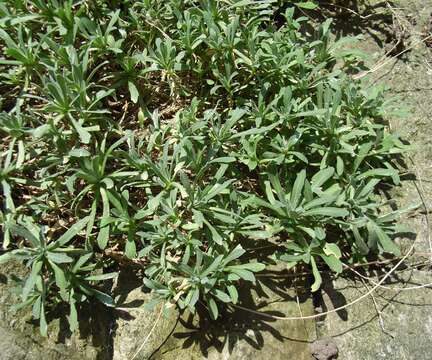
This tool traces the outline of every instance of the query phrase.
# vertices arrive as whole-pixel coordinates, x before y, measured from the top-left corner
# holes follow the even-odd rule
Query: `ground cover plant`
[[[330,20],[316,27],[302,14],[316,6],[311,2],[296,3],[268,0],[217,0],[72,1],[6,0],[0,3],[0,131],[2,138],[0,160],[2,247],[1,262],[18,259],[30,269],[27,277],[17,280],[21,287],[21,306],[31,306],[43,334],[47,332],[46,313],[58,303],[69,303],[71,330],[78,329],[77,312],[80,303],[93,297],[109,306],[116,306],[105,284],[115,278],[120,268],[132,262],[144,270],[144,283],[157,298],[193,312],[198,302],[204,303],[213,319],[218,317],[221,308],[239,300],[238,285],[243,281],[255,283],[257,272],[274,263],[286,263],[286,267],[308,266],[313,273],[312,292],[320,289],[322,268],[340,274],[344,263],[363,262],[372,254],[400,254],[392,236],[398,231],[397,219],[401,211],[386,211],[386,201],[377,195],[379,187],[400,184],[397,156],[407,148],[385,125],[386,104],[381,89],[368,87],[350,75],[364,69],[359,53],[346,47],[355,38],[332,40]]]

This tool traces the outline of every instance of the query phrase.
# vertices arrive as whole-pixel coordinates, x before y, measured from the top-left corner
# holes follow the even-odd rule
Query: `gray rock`
[[[338,344],[340,358],[352,360],[407,359],[431,359],[432,345],[430,341],[432,334],[432,314],[431,289],[424,288],[411,291],[394,291],[382,289],[377,290],[374,294],[377,307],[381,314],[381,321],[375,308],[373,300],[370,296],[348,308],[346,314],[341,312],[328,314],[318,330],[320,336],[325,336],[335,338]],[[335,291],[341,293],[347,304],[356,299],[367,291],[363,284],[342,278],[335,281]],[[432,282],[432,275],[427,271],[419,271],[398,273],[399,280],[389,287],[413,286]],[[324,299],[327,309],[332,309],[335,301],[328,294],[324,294]],[[406,285],[403,284],[402,277],[406,280]]]
[[[86,316],[88,325],[82,327],[80,334],[70,334],[68,326],[64,316],[50,320],[48,334],[46,338],[39,335],[39,328],[32,323],[31,308],[25,308],[15,312],[10,311],[10,306],[17,303],[18,299],[13,291],[13,285],[7,277],[12,274],[19,276],[24,275],[26,270],[22,265],[13,261],[1,265],[0,274],[0,360],[7,360],[67,360],[106,360],[110,359],[109,337],[107,336],[108,324],[108,319],[103,307],[93,307]]]
[[[315,322],[311,320],[286,321],[268,318],[233,308],[227,308],[221,312],[221,318],[216,321],[209,320],[205,310],[199,311],[195,315],[186,313],[181,318],[171,336],[153,356],[151,360],[235,360],[254,359],[285,360],[289,359],[302,360],[311,360],[308,343],[315,339]],[[262,278],[260,284],[252,291],[247,283],[239,289],[243,306],[268,314],[280,316],[291,316],[310,315],[314,312],[310,294],[298,292],[299,304],[296,300],[297,294],[293,285],[288,278],[277,277],[273,278]]]
[[[333,339],[329,338],[324,338],[322,339],[316,340],[316,341],[312,343],[310,347],[311,353],[314,358],[318,360],[329,360],[337,358],[338,354],[338,349],[336,344]]]
[[[141,306],[124,307],[116,311],[116,326],[113,338],[113,360],[129,360],[133,358],[136,360],[144,360],[149,358],[163,343],[170,335],[176,325],[178,317],[178,313],[175,308],[171,309],[168,313],[164,312],[160,314],[162,304],[158,304],[153,311],[146,310]],[[137,304],[141,305],[147,303],[152,299],[150,294],[143,292],[141,288],[136,288],[129,292],[126,297],[125,302],[129,304]]]
[[[143,310],[141,306],[151,300],[151,295],[142,291],[141,287],[137,287],[137,281],[132,272],[122,272],[122,287],[114,289],[118,297],[122,298],[123,308],[118,310],[112,311],[97,302],[85,306],[79,311],[80,321],[80,331],[71,335],[65,315],[69,312],[67,308],[60,309],[58,313],[59,317],[49,320],[48,327],[48,336],[45,338],[40,335],[38,326],[32,321],[31,308],[26,308],[13,313],[10,309],[11,305],[16,304],[19,300],[13,291],[13,283],[7,278],[12,274],[19,276],[25,275],[26,269],[19,263],[12,261],[2,265],[0,277],[0,350],[0,360],[7,360],[102,360],[130,360],[145,341],[144,345],[134,360],[148,359],[161,345],[164,339],[168,337],[176,323],[179,314],[174,310],[167,314],[162,315],[150,337],[146,339],[159,315],[159,308],[152,312]]]

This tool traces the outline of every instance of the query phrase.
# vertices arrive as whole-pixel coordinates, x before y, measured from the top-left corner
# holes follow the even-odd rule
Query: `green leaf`
[[[399,184],[399,178],[398,173],[396,170],[392,169],[385,169],[381,168],[379,169],[375,169],[369,170],[356,177],[360,180],[370,177],[391,177],[394,181],[396,185]]]
[[[311,1],[306,1],[308,2],[301,2],[295,3],[295,5],[301,8],[311,10],[315,9],[319,6],[318,5]]]
[[[216,163],[221,163],[225,164],[232,163],[236,161],[236,158],[234,157],[218,157],[220,158],[216,158],[210,161],[209,164]]]
[[[136,257],[136,246],[135,242],[133,238],[128,236],[128,238],[126,242],[125,251],[125,255],[130,259],[132,259]]]
[[[339,176],[343,176],[342,175],[344,171],[344,163],[341,157],[339,156],[337,156],[337,162],[336,171]]]
[[[224,258],[224,264],[227,264],[234,260],[239,258],[240,257],[246,252],[239,243],[231,252],[229,255]]]
[[[229,269],[229,271],[237,275],[241,278],[245,280],[250,282],[255,283],[255,278],[254,273],[248,270],[233,268],[234,269]]]
[[[311,287],[311,291],[314,292],[316,292],[320,287],[322,283],[322,279],[319,271],[316,264],[314,257],[312,257],[310,258],[312,269],[313,275],[315,280]]]
[[[223,259],[223,255],[218,255],[212,263],[206,270],[201,273],[201,276],[205,277],[212,273],[213,271],[217,270],[220,265],[221,264]]]
[[[113,300],[112,297],[98,290],[94,289],[92,289],[92,292],[95,297],[102,303],[107,306],[112,307],[115,305]]]
[[[51,128],[49,124],[44,124],[32,130],[32,135],[36,138],[40,138],[42,137],[49,132],[50,128]]]
[[[265,265],[261,263],[255,262],[249,262],[251,263],[246,263],[238,265],[234,265],[227,268],[234,269],[243,269],[248,270],[254,272],[259,272],[264,270],[265,269]]]
[[[47,253],[47,258],[53,262],[59,264],[70,263],[74,260],[71,257],[64,253],[54,252],[51,251]]]
[[[227,288],[227,290],[230,296],[231,300],[233,304],[237,304],[238,300],[238,292],[235,286],[233,285],[228,285]]]
[[[264,127],[256,128],[252,128],[238,133],[231,136],[231,139],[235,139],[240,137],[244,137],[254,135],[266,133],[270,131],[280,124],[277,122],[274,123],[274,124]]]
[[[308,210],[304,212],[304,215],[309,216],[319,216],[338,217],[345,217],[349,215],[349,213],[346,209],[334,207],[322,207],[320,208],[316,208]]]
[[[36,232],[38,233],[33,233],[23,226],[17,225],[19,226],[13,226],[12,229],[12,233],[19,236],[23,237],[31,243],[33,247],[38,247],[40,246],[39,231]]]
[[[333,167],[328,167],[326,168],[321,170],[313,176],[311,180],[312,188],[317,190],[321,189],[319,188],[332,177],[335,171]]]
[[[7,252],[1,255],[0,256],[0,264],[6,263],[7,262],[11,260],[15,257],[13,252],[9,251],[11,252]]]
[[[42,302],[41,301],[40,318],[39,324],[40,326],[40,332],[42,336],[46,337],[47,335],[48,327],[46,319],[44,303]]]
[[[332,270],[339,274],[340,273],[341,273],[343,269],[343,265],[341,261],[335,256],[334,255],[330,255],[320,254],[321,258],[324,260],[331,270]]]
[[[333,243],[326,243],[323,249],[324,253],[329,256],[330,255],[332,255],[339,259],[341,256],[341,251],[337,244]]]
[[[68,317],[69,322],[70,330],[72,333],[78,330],[79,328],[78,317],[77,310],[75,304],[75,300],[72,300],[68,303],[70,303],[70,307],[69,318]]]
[[[107,273],[95,275],[91,275],[86,277],[85,279],[88,281],[102,281],[115,278],[119,275],[118,274],[117,272],[113,272],[111,273]]]
[[[89,219],[89,217],[85,217],[77,222],[73,225],[59,238],[53,243],[47,247],[49,248],[47,249],[53,250],[61,246],[65,245],[75,237],[79,232],[85,228]]]
[[[399,247],[393,242],[387,234],[383,231],[381,227],[380,227],[376,224],[374,224],[374,230],[378,238],[378,240],[382,248],[385,252],[390,253],[396,256],[400,256],[401,254]]]
[[[102,216],[100,224],[101,227],[99,233],[97,237],[97,241],[98,245],[101,250],[105,249],[108,243],[109,238],[110,230],[109,222],[108,221],[110,213],[110,209],[109,200],[105,189],[104,188],[100,188],[100,192],[102,199],[103,207]],[[109,224],[104,224],[106,222]]]
[[[106,227],[102,227],[99,232],[97,238],[97,243],[100,249],[103,250],[105,249],[108,243],[109,238],[110,230],[109,226],[104,226]]]
[[[42,296],[38,296],[34,302],[32,308],[32,314],[34,319],[40,319],[41,315],[41,308]]]
[[[39,277],[40,279],[40,274],[42,269],[43,263],[41,260],[38,260],[34,262],[33,261],[31,273],[30,274],[27,278],[22,289],[22,293],[21,294],[24,301],[27,299],[31,292],[35,287],[35,285],[38,280]]]
[[[358,198],[362,198],[368,196],[372,193],[376,186],[381,180],[379,179],[371,179],[366,185],[360,188],[360,192],[358,194]]]
[[[50,262],[51,267],[54,271],[56,285],[59,287],[62,298],[66,297],[66,290],[68,286],[68,282],[66,279],[65,273],[64,273],[63,269],[62,269],[54,263]]]
[[[27,22],[34,21],[40,18],[42,16],[38,14],[28,14],[30,15],[25,15],[14,18],[11,21],[11,25],[14,26]]]
[[[87,157],[91,156],[90,152],[87,150],[83,148],[75,148],[69,151],[69,156],[72,157]]]
[[[306,177],[306,171],[303,169],[297,176],[293,186],[293,189],[291,195],[291,204],[294,210],[298,206],[300,201]]]
[[[231,6],[232,8],[243,7],[254,5],[256,4],[256,0],[237,0],[239,1],[234,0],[233,4]]]
[[[194,289],[190,299],[190,301],[188,305],[190,308],[194,308],[195,304],[198,302],[199,298],[199,296],[200,292],[198,287]]]
[[[362,237],[359,231],[357,226],[353,225],[351,225],[351,228],[353,232],[355,241],[359,249],[361,254],[364,255],[368,254],[369,250],[369,249],[366,243]]]
[[[74,127],[80,138],[82,143],[87,144],[89,144],[91,139],[91,134],[86,130],[71,116],[69,116],[69,118],[71,121]]]
[[[139,96],[139,92],[137,88],[133,82],[129,81],[128,82],[128,87],[132,102],[135,103],[137,103]]]
[[[230,303],[231,301],[231,297],[227,294],[220,290],[216,289],[212,292],[213,295],[221,301],[225,303]]]
[[[326,205],[332,203],[337,199],[337,195],[330,196],[326,195],[321,195],[321,197],[318,197],[310,201],[303,205],[303,207],[305,210],[309,210],[313,208],[315,208],[319,206]]]
[[[273,194],[273,189],[272,191],[271,185],[269,181],[265,181],[265,190],[267,198],[270,203],[270,204],[274,206],[276,204],[276,200]]]
[[[221,245],[223,244],[223,239],[217,230],[206,220],[204,220],[204,222],[210,230],[212,239],[216,244]]]
[[[146,278],[143,278],[143,282],[146,287],[150,289],[154,290],[158,288],[155,283],[155,282],[150,279]]]
[[[218,308],[216,302],[212,299],[214,298],[210,298],[207,303],[208,303],[208,308],[211,316],[213,320],[216,320],[218,317]]]
[[[95,220],[97,208],[97,201],[94,200],[91,207],[89,218],[86,228],[86,239],[89,240],[90,236],[91,236]]]

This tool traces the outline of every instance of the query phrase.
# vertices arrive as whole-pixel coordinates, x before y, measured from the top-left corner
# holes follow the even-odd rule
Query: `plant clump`
[[[158,298],[194,312],[200,300],[215,319],[224,305],[239,302],[239,282],[256,282],[255,273],[274,263],[310,267],[314,277],[312,292],[320,289],[322,268],[341,273],[344,263],[365,261],[370,254],[399,254],[399,247],[393,242],[399,212],[387,212],[377,191],[381,185],[391,186],[400,182],[396,156],[407,148],[398,137],[388,131],[383,117],[386,104],[380,88],[367,88],[351,75],[364,68],[358,54],[344,46],[355,38],[332,39],[329,20],[316,27],[297,10],[310,11],[314,4],[271,0],[207,0],[75,1],[4,0],[0,5],[0,131],[2,138],[0,161],[2,245],[5,250],[0,261],[16,258],[28,265],[29,275],[20,281],[22,306],[31,306],[43,334],[47,331],[46,312],[58,303],[69,303],[71,330],[77,329],[77,306],[91,297],[115,307],[110,291],[102,291],[102,283],[114,278],[121,267],[132,262],[145,272],[144,283]]]

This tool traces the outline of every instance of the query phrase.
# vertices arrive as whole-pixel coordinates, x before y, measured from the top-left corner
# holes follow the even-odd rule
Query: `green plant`
[[[65,246],[73,241],[75,236],[87,225],[89,218],[85,217],[72,226],[56,240],[46,238],[46,228],[35,225],[30,218],[25,218],[20,225],[13,227],[12,232],[26,240],[29,245],[20,247],[5,254],[0,258],[2,262],[14,258],[24,261],[31,270],[28,276],[23,283],[21,296],[22,302],[17,308],[28,305],[32,305],[34,318],[39,319],[41,332],[45,336],[47,332],[47,327],[45,311],[46,303],[48,299],[52,302],[61,300],[69,302],[70,308],[69,322],[72,331],[78,328],[77,312],[75,304],[83,301],[89,296],[94,296],[106,304],[112,306],[113,302],[110,296],[91,286],[91,282],[109,279],[115,277],[116,273],[94,275],[90,274],[97,268],[97,262],[86,264],[95,254],[76,246]],[[54,294],[60,298],[53,298]],[[58,290],[53,292],[54,287]]]
[[[376,189],[399,184],[397,156],[408,149],[397,136],[388,132],[383,114],[386,105],[382,89],[367,90],[349,75],[363,68],[356,52],[343,48],[348,38],[332,41],[329,20],[312,33],[307,31],[307,17],[298,17],[296,8],[314,9],[314,3],[265,0],[186,0],[118,1],[24,1],[6,0],[0,5],[1,95],[0,131],[4,140],[0,155],[1,170],[3,247],[10,250],[0,257],[2,262],[14,257],[24,261],[30,271],[22,286],[22,304],[32,306],[34,317],[40,319],[41,331],[46,334],[45,311],[58,302],[69,303],[71,329],[77,328],[77,304],[92,296],[113,307],[113,300],[96,286],[95,282],[112,279],[125,261],[138,259],[145,273],[144,283],[161,299],[193,311],[200,299],[216,319],[222,303],[237,303],[240,281],[256,282],[255,274],[274,262],[284,262],[288,266],[311,266],[315,280],[311,290],[319,290],[321,279],[320,270],[327,267],[339,274],[343,263],[365,261],[369,253],[398,255],[399,249],[391,238],[398,230],[396,221],[401,211],[388,212]],[[257,261],[253,249],[265,246],[273,252]],[[284,18],[275,26],[276,11]],[[123,261],[109,255],[116,250]],[[62,226],[70,229],[61,235]]]

